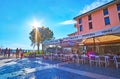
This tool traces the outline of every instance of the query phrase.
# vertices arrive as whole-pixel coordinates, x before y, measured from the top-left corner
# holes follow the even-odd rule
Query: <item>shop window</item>
[[[93,29],[92,22],[89,22],[89,29]]]
[[[84,30],[83,29],[83,26],[81,24],[80,26],[80,31]]]
[[[110,24],[110,20],[109,17],[105,17],[104,19],[105,23],[105,25],[109,25]]]
[[[120,11],[120,4],[117,4],[117,10]]]
[[[104,15],[108,15],[108,9],[104,9],[103,11]]]

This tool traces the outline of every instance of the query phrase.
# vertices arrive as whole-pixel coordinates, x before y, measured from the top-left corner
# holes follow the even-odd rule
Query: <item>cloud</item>
[[[76,23],[76,21],[72,20],[68,20],[61,22],[58,24],[67,25],[68,25]]]
[[[100,6],[113,0],[96,0],[96,1],[90,4],[91,5],[87,5],[78,13],[81,14],[85,13]]]

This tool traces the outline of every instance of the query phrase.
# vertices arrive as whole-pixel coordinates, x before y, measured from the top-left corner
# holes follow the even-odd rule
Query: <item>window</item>
[[[90,29],[94,28],[92,26],[92,22],[89,22],[89,29]]]
[[[92,20],[92,18],[90,14],[88,17],[88,20]]]
[[[83,29],[82,25],[80,25],[80,31],[84,30]]]
[[[81,24],[82,23],[82,19],[80,18],[79,20],[79,24]]]
[[[118,13],[118,16],[120,22],[120,13]]]
[[[104,19],[105,23],[105,25],[109,25],[110,24],[110,20],[109,17],[105,17]]]
[[[103,11],[104,15],[108,15],[108,9],[104,9]]]
[[[120,4],[117,4],[117,10],[120,11]]]

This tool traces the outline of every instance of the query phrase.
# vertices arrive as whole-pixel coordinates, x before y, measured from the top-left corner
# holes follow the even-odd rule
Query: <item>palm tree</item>
[[[35,47],[37,44],[38,54],[39,52],[40,43],[42,43],[47,40],[51,40],[53,37],[53,32],[47,27],[46,29],[43,25],[43,27],[33,28],[31,32],[29,33],[30,35],[30,37],[29,37],[32,43],[31,42],[31,46]],[[42,47],[42,49],[43,49],[43,48]]]

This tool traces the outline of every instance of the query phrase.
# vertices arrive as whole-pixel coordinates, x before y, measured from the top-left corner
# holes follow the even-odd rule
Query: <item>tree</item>
[[[47,27],[48,28],[43,27],[39,27],[37,28],[33,28],[31,32],[29,33],[30,35],[30,37],[29,37],[32,43],[31,42],[31,46],[35,47],[37,44],[38,53],[39,51],[40,43],[43,43],[44,41],[51,40],[53,37],[53,32]]]

